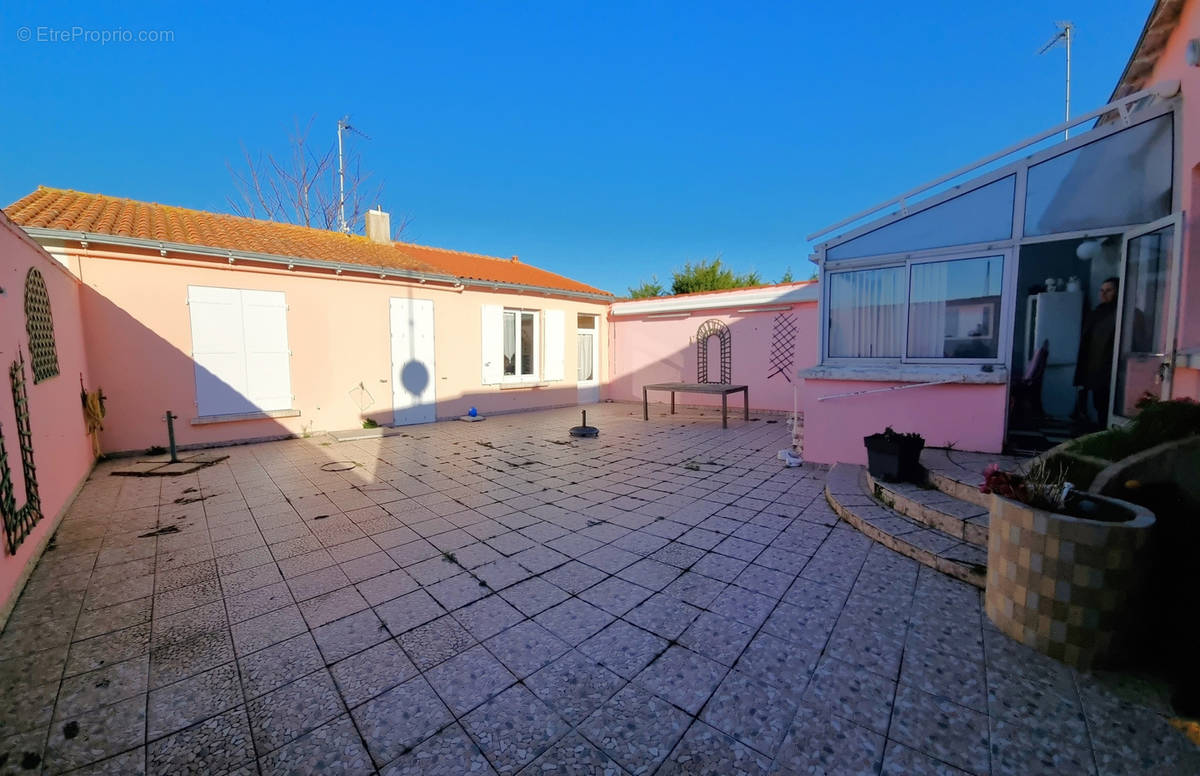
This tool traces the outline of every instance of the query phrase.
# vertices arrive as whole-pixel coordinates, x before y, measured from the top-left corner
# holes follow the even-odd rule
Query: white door
[[[1118,295],[1111,394],[1111,422],[1123,423],[1137,414],[1137,403],[1144,397],[1170,399],[1175,352],[1175,340],[1179,298],[1181,233],[1177,216],[1170,216],[1126,234],[1123,248]]]
[[[392,298],[390,304],[392,371],[394,425],[405,425],[436,421],[435,369],[434,364],[434,309],[432,300],[402,299]]]
[[[578,403],[584,404],[600,402],[598,328],[598,320],[596,316],[588,315],[579,315],[577,325],[577,371]]]

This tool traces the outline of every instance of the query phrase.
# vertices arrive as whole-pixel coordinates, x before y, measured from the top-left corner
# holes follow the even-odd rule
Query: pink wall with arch
[[[642,385],[654,382],[697,382],[697,331],[704,322],[714,318],[729,326],[732,348],[732,383],[749,385],[750,405],[754,409],[788,411],[793,410],[793,387],[798,384],[797,371],[817,362],[818,326],[816,302],[759,304],[767,312],[739,306],[737,300],[760,292],[754,288],[721,295],[720,308],[687,310],[683,317],[653,318],[651,313],[610,316],[611,378],[603,396],[616,401],[642,401]],[[775,318],[781,314],[794,318],[797,334],[789,341],[794,359],[786,374],[771,374],[770,358]],[[720,396],[680,394],[676,396],[677,403],[720,407]],[[716,338],[709,338],[709,381],[719,381],[719,350]],[[651,403],[669,402],[669,393],[650,393]],[[729,397],[730,406],[741,407],[741,395]],[[625,309],[637,310],[635,303],[621,303]]]

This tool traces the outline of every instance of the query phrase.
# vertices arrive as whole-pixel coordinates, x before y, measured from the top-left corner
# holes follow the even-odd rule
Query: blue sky
[[[1063,52],[1035,56],[1061,18],[1074,20],[1073,103],[1078,114],[1106,102],[1139,34],[1152,0],[1084,2],[750,3],[234,3],[78,3],[8,0],[0,11],[0,71],[6,73],[0,127],[0,203],[7,205],[40,184],[221,211],[234,191],[226,163],[240,161],[240,147],[282,152],[294,121],[316,117],[314,132],[333,136],[337,118],[345,114],[373,139],[357,142],[364,164],[385,181],[384,209],[412,218],[405,240],[520,259],[619,293],[655,272],[663,280],[684,263],[720,254],[738,271],[754,270],[775,281],[789,264],[800,278],[809,273],[807,233],[1058,122],[1062,114]],[[20,42],[21,28],[89,29],[172,30],[174,43]]]

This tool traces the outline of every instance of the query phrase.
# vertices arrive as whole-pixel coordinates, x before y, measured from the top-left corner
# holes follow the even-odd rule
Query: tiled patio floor
[[[606,405],[588,412],[601,438],[567,442],[577,411],[560,410],[416,427],[385,439],[332,443],[326,437],[231,448],[228,462],[175,480],[110,477],[112,462],[98,467],[63,524],[0,639],[0,771],[133,773],[638,774],[872,773],[1089,774],[1195,772],[1194,750],[1166,723],[1164,701],[1151,688],[1122,677],[1085,677],[1023,649],[986,625],[978,591],[920,567],[839,523],[821,496],[823,470],[783,468],[775,456],[789,436],[782,418],[721,427],[713,413],[639,420],[640,406]]]

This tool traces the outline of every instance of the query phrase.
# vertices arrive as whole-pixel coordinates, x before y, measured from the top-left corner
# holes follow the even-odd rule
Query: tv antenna
[[[1066,63],[1065,90],[1065,121],[1070,122],[1070,97],[1071,75],[1071,41],[1075,27],[1071,21],[1060,21],[1056,23],[1058,31],[1037,54],[1041,55],[1053,48],[1061,41],[1065,43]],[[1070,127],[1064,129],[1064,140],[1069,139]]]
[[[370,141],[369,136],[350,125],[348,115],[338,120],[337,125],[338,159],[339,205],[339,231],[348,234],[350,230],[345,215],[344,164],[343,143],[343,132],[348,131],[359,135]]]

